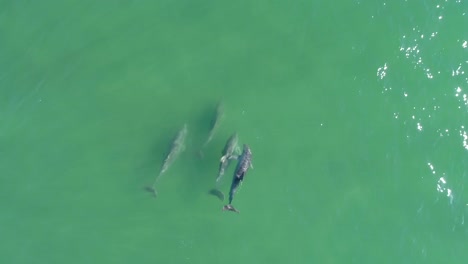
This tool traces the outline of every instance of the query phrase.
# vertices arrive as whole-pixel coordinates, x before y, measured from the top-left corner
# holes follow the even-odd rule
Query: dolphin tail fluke
[[[157,192],[154,186],[147,186],[146,188],[145,186],[145,190],[153,194],[155,198],[156,196],[157,198]]]
[[[227,205],[226,204],[223,208],[223,211],[230,211],[238,213],[240,213],[240,211],[239,211],[230,204]]]

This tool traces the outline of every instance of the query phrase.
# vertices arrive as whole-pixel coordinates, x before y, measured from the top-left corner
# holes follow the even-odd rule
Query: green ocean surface
[[[0,263],[323,263],[468,263],[468,95],[468,3],[462,0],[366,1],[167,1],[4,1],[0,3]],[[224,203],[208,193],[214,187],[223,146],[232,132],[238,132],[241,144],[249,144],[253,153],[253,169],[249,170],[233,204],[241,213],[221,211]],[[185,122],[189,126],[185,150],[159,180],[157,199],[143,189],[157,177],[172,139]],[[204,149],[203,159],[197,154],[207,137],[217,102],[224,102],[225,115],[212,141]],[[228,193],[235,165],[231,166],[222,180],[222,191]]]

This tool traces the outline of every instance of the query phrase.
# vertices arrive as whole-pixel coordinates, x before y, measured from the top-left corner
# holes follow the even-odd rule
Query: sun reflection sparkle
[[[462,71],[461,69],[462,65],[460,63],[458,67],[456,70],[452,70],[452,76],[454,76],[463,75],[464,73],[463,69]]]
[[[417,129],[420,131],[424,130],[423,129],[422,125],[420,125],[422,124],[418,122],[417,125]]]
[[[388,68],[386,63],[385,62],[384,66],[378,68],[377,71],[377,76],[381,78],[379,79],[383,79],[386,75],[387,68]]]
[[[442,131],[443,130],[439,129],[436,131],[438,132],[440,137],[446,136],[450,136],[449,131],[449,129],[446,129]]]
[[[468,135],[466,131],[464,130],[464,126],[461,126],[461,128],[460,133],[459,133],[463,140],[462,143],[464,148],[468,150]]]
[[[433,48],[440,42],[432,43],[440,34],[445,34],[447,29],[439,26],[429,28],[426,23],[420,24],[414,23],[399,37],[400,44],[396,47],[398,53],[397,59],[407,61],[409,66],[417,73],[419,78],[429,82],[442,78],[448,78],[454,81],[445,83],[442,93],[433,93],[423,87],[412,87],[410,83],[403,81],[401,85],[392,81],[400,77],[394,75],[394,71],[398,73],[397,64],[393,65],[391,61],[377,66],[377,76],[379,80],[384,79],[382,95],[396,96],[398,100],[407,103],[403,109],[392,109],[389,117],[397,120],[408,131],[401,136],[408,138],[415,137],[415,134],[425,134],[433,139],[434,145],[444,145],[447,140],[438,140],[449,137],[451,143],[453,138],[458,145],[461,140],[464,149],[468,150],[468,127],[465,123],[468,106],[468,74],[464,74],[468,64],[468,60],[463,56],[444,64],[434,63],[434,58],[443,59],[444,53]],[[460,205],[457,200],[463,197],[458,197],[459,192],[460,177],[465,178],[465,174],[459,175],[459,170],[454,169],[457,165],[455,161],[446,168],[440,167],[435,168],[433,161],[438,165],[437,160],[432,160],[426,163],[431,172],[426,171],[425,175],[433,175],[426,178],[432,184],[430,188],[436,187],[438,201],[448,199],[450,204],[456,203]],[[432,11],[430,18],[434,25],[439,25],[448,18],[451,22],[455,15],[449,12],[447,4],[454,1],[443,0],[431,5]],[[468,39],[462,34],[452,39],[451,48],[460,51],[460,45],[465,52],[468,47]],[[440,122],[447,114],[460,115],[453,119],[457,124]],[[420,103],[416,100],[421,93],[427,97],[424,103]],[[444,103],[447,96],[454,106],[447,107]],[[465,214],[455,221],[464,225]],[[461,110],[450,113],[452,109],[457,107]],[[466,10],[461,10],[462,16],[466,17]],[[392,70],[388,71],[388,63],[392,65]],[[461,205],[465,202],[468,207],[467,201],[461,201]],[[461,3],[461,0],[455,0],[456,3]],[[431,84],[439,86],[439,82]],[[431,152],[438,152],[437,148]],[[407,94],[411,92],[411,98]],[[464,151],[457,145],[459,150]],[[427,153],[430,158],[431,153]]]
[[[447,187],[447,182],[445,173],[442,173],[442,177],[439,177],[436,188],[438,192],[446,194],[447,198],[448,196],[451,204],[453,203],[453,190]],[[427,164],[429,167],[432,173],[432,174],[436,174],[436,172],[432,163],[428,162]]]
[[[435,174],[436,173],[433,165],[429,162],[428,165],[433,174]]]
[[[446,193],[446,196],[449,197],[451,205],[453,202],[453,194],[451,189],[446,187],[447,183],[447,182],[444,177],[440,177],[437,184],[437,191],[441,193]],[[444,176],[446,175],[444,174],[443,174]]]

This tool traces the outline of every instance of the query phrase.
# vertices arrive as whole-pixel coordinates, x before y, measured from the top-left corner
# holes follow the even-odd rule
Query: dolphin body
[[[237,133],[234,133],[228,140],[226,143],[224,148],[222,152],[222,156],[220,160],[219,172],[216,181],[219,182],[224,174],[225,171],[229,165],[231,160],[233,159],[237,159],[239,155],[235,155],[239,152],[238,141],[238,137]]]
[[[156,177],[154,182],[152,186],[148,187],[147,186],[147,190],[151,192],[156,196],[157,196],[156,186],[157,182],[161,175],[165,173],[173,162],[176,160],[180,153],[184,151],[185,149],[185,139],[188,132],[187,125],[188,124],[184,124],[182,128],[180,129],[172,142],[170,151],[169,152],[164,161],[163,164],[159,173]]]
[[[212,140],[220,125],[222,118],[223,120],[224,114],[224,106],[222,102],[219,102],[216,107],[216,111],[211,121],[211,127],[207,139],[202,146],[202,149]]]
[[[219,185],[224,174],[226,169],[227,169],[231,162],[231,160],[236,159],[238,158],[238,154],[240,151],[238,145],[238,137],[237,133],[234,133],[227,141],[224,148],[222,152],[222,156],[220,160],[220,162],[218,176],[216,179],[216,188],[211,190],[210,193],[216,196],[221,200],[224,201],[224,194],[223,192],[219,190]]]
[[[238,162],[234,175],[229,194],[229,203],[223,207],[223,210],[226,210],[235,212],[239,213],[239,211],[232,206],[232,201],[249,168],[253,168],[252,163],[252,153],[250,147],[244,143],[243,147],[243,151],[241,155],[238,160]]]

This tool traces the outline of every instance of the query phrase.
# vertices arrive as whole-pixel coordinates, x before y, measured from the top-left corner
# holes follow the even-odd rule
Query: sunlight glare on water
[[[400,46],[398,49],[401,55],[397,60],[389,60],[382,63],[377,69],[377,76],[383,86],[382,94],[392,100],[406,100],[406,107],[393,109],[392,118],[400,121],[399,125],[406,129],[408,144],[416,148],[421,148],[420,142],[426,142],[434,146],[434,150],[428,149],[420,162],[426,163],[430,170],[429,175],[422,173],[421,178],[421,185],[425,182],[433,184],[434,191],[441,194],[451,208],[452,224],[460,226],[464,225],[466,210],[460,207],[461,203],[466,206],[467,198],[464,194],[467,181],[466,164],[466,158],[468,154],[468,134],[466,130],[468,123],[468,95],[465,91],[468,87],[468,78],[465,70],[468,65],[466,34],[452,32],[448,21],[456,21],[465,15],[466,8],[462,5],[462,1],[441,1],[437,4],[428,8],[433,15],[424,22],[414,21],[410,28],[401,30]],[[460,152],[453,153],[450,160],[435,148],[441,150],[453,145],[457,141]],[[407,78],[406,71],[413,71],[418,78]],[[456,52],[446,53],[446,46],[453,46]],[[433,23],[426,23],[429,19]]]

